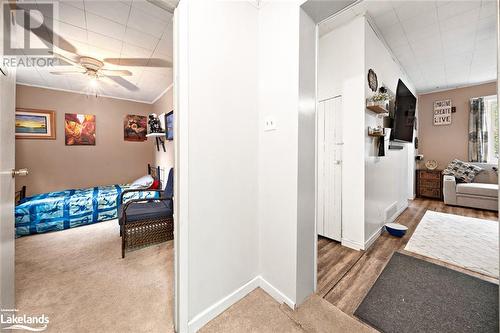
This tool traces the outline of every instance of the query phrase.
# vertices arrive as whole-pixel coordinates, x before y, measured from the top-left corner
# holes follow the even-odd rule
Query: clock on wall
[[[376,73],[371,69],[369,69],[368,74],[368,83],[370,88],[373,92],[377,91],[378,86],[378,82]]]

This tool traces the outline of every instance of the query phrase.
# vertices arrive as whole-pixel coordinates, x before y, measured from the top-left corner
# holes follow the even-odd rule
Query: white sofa
[[[455,177],[445,175],[443,181],[443,194],[445,204],[483,209],[498,211],[498,174],[493,170],[494,164],[478,163],[470,163],[480,167],[484,170],[477,174],[472,183],[457,183]]]

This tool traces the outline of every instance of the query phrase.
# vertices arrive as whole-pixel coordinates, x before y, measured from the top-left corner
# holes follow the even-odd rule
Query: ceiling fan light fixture
[[[98,80],[97,76],[93,76],[95,77],[91,77],[89,83],[89,84],[92,88],[96,88],[98,84]]]

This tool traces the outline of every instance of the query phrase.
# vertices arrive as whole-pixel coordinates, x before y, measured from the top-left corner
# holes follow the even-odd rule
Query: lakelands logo
[[[29,331],[38,332],[45,331],[49,323],[49,318],[45,314],[39,315],[16,315],[17,309],[9,310],[11,309],[2,309],[0,315],[0,324],[3,330],[25,330]]]

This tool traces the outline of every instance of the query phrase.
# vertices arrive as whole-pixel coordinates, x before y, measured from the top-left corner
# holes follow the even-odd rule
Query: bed
[[[138,187],[128,184],[117,184],[81,189],[70,189],[62,191],[45,193],[32,196],[21,199],[15,209],[15,227],[16,237],[42,233],[67,229],[99,222],[118,218],[117,213],[120,203],[120,194],[127,189]],[[125,194],[124,199],[124,203],[131,199],[137,199],[157,197],[159,193],[146,191],[147,192],[134,192]]]

